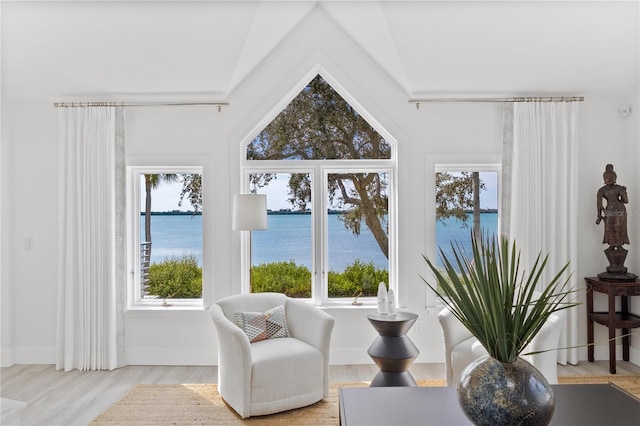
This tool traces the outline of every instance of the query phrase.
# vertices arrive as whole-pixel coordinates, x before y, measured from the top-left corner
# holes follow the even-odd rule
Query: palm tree
[[[150,243],[151,241],[151,191],[158,188],[163,182],[169,183],[179,181],[179,175],[175,174],[145,174],[145,190],[146,194],[145,205],[145,242]],[[149,245],[149,255],[150,257],[151,248]]]

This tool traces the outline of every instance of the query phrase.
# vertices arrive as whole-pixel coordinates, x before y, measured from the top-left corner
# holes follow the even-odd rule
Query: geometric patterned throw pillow
[[[234,312],[234,316],[236,323],[247,335],[251,343],[272,338],[288,337],[289,335],[286,320],[284,304],[271,309],[264,313],[254,312]]]

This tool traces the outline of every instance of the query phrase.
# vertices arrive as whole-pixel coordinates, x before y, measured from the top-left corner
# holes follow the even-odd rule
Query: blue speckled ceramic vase
[[[457,387],[458,399],[464,414],[476,425],[489,425],[493,426],[504,425],[549,425],[556,405],[553,390],[542,374],[528,362],[520,358],[512,363],[503,363],[488,355],[478,359],[472,363],[462,372]]]

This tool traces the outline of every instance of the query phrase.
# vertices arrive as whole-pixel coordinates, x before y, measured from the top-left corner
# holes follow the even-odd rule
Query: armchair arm
[[[565,313],[564,311],[560,311],[551,314],[545,323],[529,344],[523,351],[523,358],[527,359],[535,368],[542,373],[550,384],[558,384],[557,365],[557,361],[558,357],[557,350],[559,348],[561,332],[563,328]],[[545,351],[540,353],[529,355],[524,355],[528,352],[535,352],[538,351]]]
[[[303,301],[292,299],[287,299],[286,307],[287,325],[291,336],[319,349],[324,353],[328,353],[332,330],[334,326],[334,318],[325,312],[310,305]]]
[[[234,407],[243,418],[249,415],[252,366],[252,362],[249,339],[245,333],[235,324],[226,317],[219,305],[213,304],[209,310],[218,335],[218,385],[220,392],[228,403]]]
[[[453,315],[449,309],[446,307],[440,311],[437,316],[442,329],[444,342],[445,356],[445,373],[447,385],[454,384],[451,360],[451,354],[454,347],[472,336],[471,332]]]
[[[287,298],[286,307],[287,325],[291,336],[319,349],[323,355],[324,367],[324,398],[328,397],[329,393],[329,365],[330,345],[331,335],[335,322],[334,318],[325,312],[303,301]]]

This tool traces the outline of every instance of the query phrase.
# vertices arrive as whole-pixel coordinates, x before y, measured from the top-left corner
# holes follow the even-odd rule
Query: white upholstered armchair
[[[218,390],[223,399],[243,418],[271,414],[312,404],[329,396],[329,349],[334,320],[330,315],[303,301],[296,300],[279,293],[257,293],[232,296],[217,301],[209,310],[218,335]],[[286,316],[286,326],[281,322]],[[266,322],[261,314],[267,315]],[[281,306],[285,309],[283,316]]]
[[[445,373],[447,386],[456,386],[460,375],[473,360],[488,354],[485,349],[450,311],[447,307],[437,315],[443,332],[445,351]],[[559,311],[552,314],[535,337],[522,353],[559,348],[559,341],[565,315],[564,311]],[[554,349],[546,352],[530,355],[520,356],[541,372],[550,384],[558,384],[557,367],[557,353]]]

